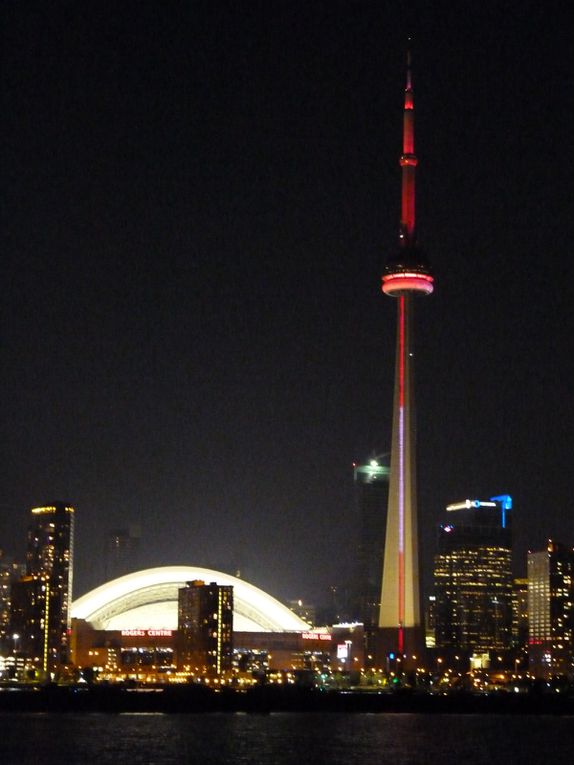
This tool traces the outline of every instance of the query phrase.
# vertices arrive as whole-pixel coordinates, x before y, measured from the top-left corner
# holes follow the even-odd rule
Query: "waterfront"
[[[574,717],[533,716],[378,714],[274,714],[265,715],[231,714],[196,715],[102,714],[77,715],[37,714],[0,715],[0,760],[5,765],[76,763],[163,765],[174,763],[284,765],[327,762],[336,765],[357,765],[373,758],[396,765],[463,762],[468,765],[503,762],[507,765],[548,760],[550,751],[553,765],[571,764],[574,747]]]

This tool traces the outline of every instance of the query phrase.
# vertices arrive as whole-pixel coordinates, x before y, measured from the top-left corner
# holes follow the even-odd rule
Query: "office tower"
[[[13,648],[13,638],[10,632],[11,599],[13,583],[19,579],[25,572],[25,566],[17,563],[5,555],[3,550],[0,549],[0,653],[9,653]]]
[[[105,582],[136,571],[139,569],[139,554],[141,531],[137,525],[129,527],[113,529],[106,534],[104,559],[105,567]]]
[[[513,607],[512,630],[512,642],[515,647],[525,649],[527,648],[528,640],[528,578],[515,578],[513,581]]]
[[[382,289],[385,294],[397,299],[397,327],[394,402],[391,451],[389,497],[379,622],[381,651],[396,651],[409,657],[423,649],[423,638],[421,621],[416,494],[416,465],[414,379],[413,358],[414,297],[432,293],[434,280],[425,255],[418,246],[415,230],[415,172],[417,164],[414,142],[414,103],[409,54],[403,116],[403,151],[399,161],[402,171],[402,199],[398,254],[392,256],[388,259],[382,279]]]
[[[513,580],[512,575],[512,499],[506,494],[487,501],[468,500],[447,506],[447,520],[439,526],[438,553],[435,557],[434,579],[436,602],[435,624],[437,649],[481,655],[510,648],[512,635]]]
[[[193,580],[178,591],[178,668],[201,675],[219,675],[231,668],[233,649],[233,587],[229,585],[219,585],[214,582],[207,584],[200,580]]]
[[[74,508],[65,502],[56,502],[49,505],[33,508],[31,512],[32,518],[28,532],[26,575],[12,585],[11,628],[13,633],[19,635],[18,652],[27,657],[34,666],[47,672],[52,671],[60,664],[68,660],[68,636],[70,625],[70,608],[72,593],[74,520]]]
[[[529,655],[529,668],[538,677],[549,677],[557,674],[574,675],[574,550],[561,544],[549,540],[546,551],[528,553],[527,571],[528,575]]]
[[[355,592],[354,619],[363,623],[367,629],[377,626],[380,608],[381,580],[389,488],[389,466],[382,464],[382,459],[371,459],[368,463],[354,466],[354,480],[356,505],[355,516],[359,525],[359,533]]]

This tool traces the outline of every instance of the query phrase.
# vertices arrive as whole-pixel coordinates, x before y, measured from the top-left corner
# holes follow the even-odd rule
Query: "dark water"
[[[161,765],[169,763],[299,765],[328,763],[334,765],[367,765],[375,763],[433,765],[456,763],[462,765],[531,763],[574,764],[574,717],[526,716],[522,717],[496,716],[381,714],[273,714],[265,716],[239,714],[187,715],[96,715],[0,714],[0,763],[4,765],[38,763],[42,765],[88,763],[123,765]]]

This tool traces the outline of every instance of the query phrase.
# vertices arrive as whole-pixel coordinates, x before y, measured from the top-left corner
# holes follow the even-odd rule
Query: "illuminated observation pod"
[[[415,271],[405,271],[386,274],[382,277],[382,291],[389,296],[397,296],[405,292],[420,292],[424,294],[432,294],[434,287],[434,279],[429,273],[418,273]]]
[[[432,294],[434,287],[434,279],[425,254],[415,243],[405,241],[405,235],[401,234],[401,241],[402,245],[398,254],[390,258],[387,263],[382,278],[382,291],[389,296],[398,296],[407,292],[418,292],[424,294]]]

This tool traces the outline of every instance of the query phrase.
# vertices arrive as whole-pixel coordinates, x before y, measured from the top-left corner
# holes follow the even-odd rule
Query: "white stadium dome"
[[[306,631],[310,626],[277,600],[260,589],[234,576],[210,569],[184,566],[170,566],[143,570],[110,581],[94,589],[73,602],[71,608],[71,617],[88,621],[95,629],[112,630],[145,629],[177,629],[178,607],[178,590],[192,580],[201,580],[207,583],[215,582],[220,585],[232,585],[234,597],[234,631],[258,632]]]

